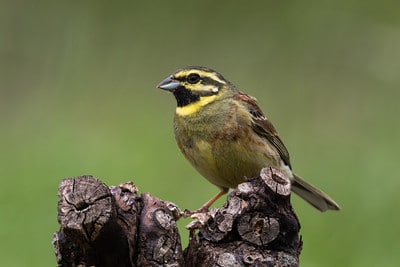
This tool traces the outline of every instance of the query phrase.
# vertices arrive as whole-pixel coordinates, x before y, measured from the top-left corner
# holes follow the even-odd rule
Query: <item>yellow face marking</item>
[[[202,97],[197,101],[185,106],[176,108],[176,114],[180,116],[188,116],[193,114],[200,110],[202,107],[214,101],[217,96],[215,95],[211,95],[213,96],[208,96]]]
[[[226,82],[220,79],[215,73],[199,70],[195,69],[197,70],[183,70],[176,74],[175,73],[175,77],[180,78],[189,76],[190,74],[197,73],[199,76],[204,77],[208,77],[222,84],[226,84]]]

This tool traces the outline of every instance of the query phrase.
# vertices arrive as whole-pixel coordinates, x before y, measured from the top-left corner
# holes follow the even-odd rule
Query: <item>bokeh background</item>
[[[399,194],[400,184],[398,166],[400,142],[399,108],[400,88],[400,5],[395,1],[256,1],[252,2],[212,1],[148,1],[144,3],[129,1],[0,1],[0,266],[55,266],[56,262],[51,245],[52,235],[57,229],[57,188],[62,178],[91,174],[112,186],[132,179],[140,190],[176,203],[183,208],[195,209],[217,192],[216,188],[200,177],[179,152],[173,136],[172,124],[175,102],[172,96],[155,88],[160,81],[175,70],[187,65],[202,65],[215,68],[244,91],[257,97],[261,107],[275,125],[290,151],[295,171],[333,196],[344,209],[339,212],[319,213],[298,198],[293,196],[293,204],[301,222],[304,245],[301,257],[301,266],[398,266],[400,246]],[[184,244],[188,242],[184,225],[189,222],[184,220],[179,222]]]

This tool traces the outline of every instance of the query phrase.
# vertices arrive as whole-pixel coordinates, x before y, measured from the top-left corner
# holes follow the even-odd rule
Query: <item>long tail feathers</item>
[[[293,173],[294,178],[292,182],[291,188],[293,192],[294,192],[313,206],[317,209],[322,212],[329,210],[340,210],[339,205],[329,196],[325,193],[318,189],[301,178],[294,174]]]

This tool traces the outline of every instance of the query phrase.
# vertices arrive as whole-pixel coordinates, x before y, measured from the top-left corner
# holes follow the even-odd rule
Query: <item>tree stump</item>
[[[271,168],[264,168],[258,177],[247,180],[230,193],[227,201],[221,209],[213,209],[208,213],[192,215],[195,219],[188,227],[190,231],[189,246],[183,252],[176,222],[183,213],[175,204],[161,200],[146,193],[138,196],[138,190],[132,182],[109,187],[92,176],[82,176],[63,180],[58,191],[58,221],[61,229],[54,234],[53,240],[58,266],[96,266],[100,267],[117,266],[123,267],[140,266],[298,266],[298,260],[302,245],[299,235],[300,225],[290,203],[290,181],[278,170]]]

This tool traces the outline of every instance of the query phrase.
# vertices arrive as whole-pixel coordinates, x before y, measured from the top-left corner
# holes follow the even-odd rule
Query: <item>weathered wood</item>
[[[299,236],[300,225],[290,205],[290,181],[278,170],[267,168],[261,171],[260,177],[251,179],[239,185],[237,189],[230,193],[227,201],[221,209],[214,209],[208,213],[193,215],[199,219],[190,224],[190,239],[188,248],[182,251],[179,233],[175,222],[183,213],[172,203],[163,201],[146,193],[138,195],[136,186],[130,182],[115,186],[109,187],[91,176],[83,176],[63,180],[58,190],[58,220],[60,224],[60,230],[54,234],[53,240],[58,266],[120,266],[124,267],[141,266],[297,266],[302,243]]]
[[[61,227],[60,231],[54,234],[53,243],[56,253],[58,266],[101,266],[105,267],[112,266],[126,267],[137,266],[180,266],[182,261],[182,251],[178,232],[174,218],[166,203],[145,193],[142,197],[137,195],[137,189],[131,182],[108,188],[105,184],[91,176],[82,176],[63,180],[59,188],[58,200],[58,220]],[[172,251],[167,250],[168,245]]]
[[[127,192],[120,189],[116,198],[112,195],[110,190],[105,184],[91,176],[82,176],[72,179],[67,179],[63,180],[59,188],[58,201],[58,218],[61,228],[59,232],[55,234],[53,242],[55,242],[58,246],[56,253],[59,266],[132,266],[131,261],[133,260],[129,253],[129,245],[132,238],[135,242],[135,232],[129,232],[125,231],[124,225],[118,218],[119,214],[130,217],[128,221],[135,223],[135,218],[126,213],[118,212],[121,208],[116,205],[116,199],[118,204],[127,202],[120,200],[127,195],[134,199],[136,192]],[[131,207],[132,210],[136,209]]]
[[[292,209],[290,202],[290,180],[279,171],[271,168],[266,168],[261,171],[261,177],[249,180],[241,184],[230,194],[226,203],[200,227],[198,235],[192,230],[190,237],[190,243],[185,252],[185,266],[298,266],[298,259],[302,245],[299,235],[300,224]]]
[[[183,256],[180,238],[175,219],[172,213],[168,208],[168,204],[154,197],[147,193],[142,195],[143,208],[140,216],[139,233],[139,257],[137,262],[137,266],[182,266],[183,262]]]

